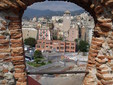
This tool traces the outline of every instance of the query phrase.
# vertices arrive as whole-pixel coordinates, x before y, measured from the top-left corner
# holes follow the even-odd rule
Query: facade
[[[54,41],[48,40],[37,40],[36,50],[39,50],[43,52],[45,51],[48,52],[56,51],[57,52],[75,52],[76,47],[75,42],[68,42],[70,41],[66,42],[58,40],[52,40]]]
[[[87,40],[88,38],[87,36],[86,38],[86,33],[87,35],[86,30],[87,30],[84,26],[82,27],[81,28],[81,39],[83,40]]]
[[[50,35],[51,37],[50,32],[49,28],[42,28],[38,30],[38,39],[43,40],[51,40],[51,39]]]
[[[75,41],[75,39],[78,39],[78,28],[72,28],[70,29],[69,30],[69,35],[67,39],[69,41]]]
[[[64,13],[63,20],[63,29],[61,29],[65,32],[66,32],[70,29],[71,21],[71,15],[69,11],[67,11]]]
[[[75,42],[71,42],[67,41],[65,44],[67,45],[65,45],[66,47],[66,52],[70,52],[71,53],[75,52],[76,47],[74,46],[76,45]]]
[[[90,43],[91,43],[92,38],[93,34],[93,29],[95,25],[94,23],[94,19],[90,16],[88,15],[90,14],[83,12],[85,13],[83,13],[80,15],[76,16],[76,21],[81,30],[81,39],[85,40]]]
[[[23,41],[24,40],[30,37],[33,38],[35,38],[37,41],[37,33],[38,33],[37,29],[33,28],[22,28],[23,37]]]

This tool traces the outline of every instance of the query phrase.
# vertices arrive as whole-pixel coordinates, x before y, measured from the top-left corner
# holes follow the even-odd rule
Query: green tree
[[[57,40],[57,36],[55,34],[53,37],[53,40]]]
[[[64,20],[60,19],[59,18],[58,23],[62,23],[63,21]]]
[[[34,59],[35,63],[40,64],[42,61],[44,59],[42,54],[41,51],[37,50],[36,50],[34,54]]]
[[[32,47],[35,47],[36,41],[34,38],[28,37],[30,38],[25,39],[24,41],[25,45],[28,45]]]
[[[79,51],[83,52],[83,56],[86,51],[87,53],[89,49],[89,45],[88,42],[81,40],[80,39],[78,47]]]

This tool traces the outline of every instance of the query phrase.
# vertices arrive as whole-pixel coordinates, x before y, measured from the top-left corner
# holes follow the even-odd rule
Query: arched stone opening
[[[93,36],[91,45],[89,53],[87,69],[90,72],[85,76],[83,84],[86,85],[100,85],[113,84],[113,75],[112,73],[113,69],[112,64],[113,66],[113,36],[112,38],[113,32],[112,33],[113,25],[113,0],[70,0],[70,2],[74,3],[82,7],[87,11],[94,17],[95,23],[94,35]],[[27,83],[27,75],[25,70],[24,55],[22,38],[21,23],[21,19],[24,11],[27,7],[28,6],[36,2],[44,1],[42,0],[2,0],[0,4],[0,49],[0,68],[1,80],[0,84],[6,84],[11,85],[9,84],[18,85],[26,85]]]

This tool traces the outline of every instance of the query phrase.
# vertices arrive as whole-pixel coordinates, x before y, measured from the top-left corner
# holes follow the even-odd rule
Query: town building
[[[51,38],[50,31],[48,27],[42,27],[44,28],[40,28],[38,31],[38,39],[41,40],[51,40]]]
[[[30,37],[33,38],[35,38],[37,41],[37,33],[38,33],[37,29],[28,27],[27,28],[23,27],[22,30],[23,36],[23,40],[24,40]]]
[[[87,33],[86,30],[87,30],[84,26],[82,27],[81,28],[81,39],[86,41],[86,40],[87,36],[86,38]]]
[[[63,29],[61,29],[65,32],[66,32],[70,29],[71,21],[71,16],[70,11],[65,11],[65,12],[63,16]]]
[[[65,44],[66,44],[65,47],[65,52],[70,52],[71,53],[75,52],[76,47],[75,49],[76,45],[75,42],[66,41]]]
[[[62,29],[64,38],[65,41],[66,39],[69,35],[68,32],[70,28],[71,24],[71,16],[70,11],[65,11],[64,15],[63,16],[63,25]]]
[[[75,39],[78,39],[78,28],[72,28],[70,29],[69,30],[69,36],[67,38],[68,41],[75,41]]]
[[[75,52],[76,46],[75,42],[70,42],[68,41],[66,42],[58,40],[37,40],[36,49],[37,50],[39,50],[43,52],[45,51],[46,52],[50,52],[54,51],[59,52]]]
[[[94,19],[87,13],[85,12],[77,16],[76,17],[76,22],[79,24],[77,24],[80,29],[80,33],[81,37],[79,37],[83,40],[87,40],[85,41],[89,42],[90,45],[93,33],[93,29],[95,24],[94,23]]]

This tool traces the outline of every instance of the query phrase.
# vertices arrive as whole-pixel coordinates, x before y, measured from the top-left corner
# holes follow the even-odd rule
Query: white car
[[[30,62],[30,59],[26,58],[25,57],[25,61]]]

